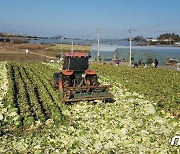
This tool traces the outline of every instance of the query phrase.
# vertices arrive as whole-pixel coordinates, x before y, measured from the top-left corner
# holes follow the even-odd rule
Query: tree
[[[164,33],[166,34],[162,34],[158,37],[156,38],[159,40],[163,41],[167,39],[168,40],[174,42],[180,41],[180,36],[178,34],[172,33],[173,34],[169,33]]]
[[[144,37],[142,36],[137,36],[132,40],[138,42],[142,41],[146,41]]]

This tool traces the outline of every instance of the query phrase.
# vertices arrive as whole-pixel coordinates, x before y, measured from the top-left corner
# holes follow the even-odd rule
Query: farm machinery
[[[70,52],[64,54],[63,63],[63,68],[61,72],[57,72],[53,74],[55,86],[59,89],[60,96],[63,102],[69,102],[85,100],[89,101],[92,100],[103,100],[112,99],[113,95],[109,92],[109,87],[110,89],[111,85],[100,85],[96,71],[92,70],[89,69],[89,55],[85,53],[77,52]]]

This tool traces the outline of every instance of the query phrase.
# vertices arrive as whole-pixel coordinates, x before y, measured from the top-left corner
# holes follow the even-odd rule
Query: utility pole
[[[98,27],[97,31],[98,37],[98,63],[100,59],[100,52],[99,54],[100,50],[100,35],[99,37],[100,33],[100,29]]]
[[[62,36],[61,38],[61,54],[62,52]]]
[[[71,52],[73,52],[73,40],[72,43],[72,47]]]
[[[62,53],[62,35],[61,38],[61,54],[59,58],[62,58],[63,54]]]
[[[131,63],[132,52],[132,48],[131,50],[132,47],[132,44],[131,43],[132,43],[131,30],[129,30],[130,37],[130,51],[129,62],[129,66],[133,65]]]

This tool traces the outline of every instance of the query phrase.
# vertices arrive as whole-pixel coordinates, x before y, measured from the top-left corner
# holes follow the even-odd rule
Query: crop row
[[[7,65],[9,85],[9,89],[7,94],[4,98],[3,103],[13,111],[11,117],[7,115],[6,121],[4,120],[2,124],[3,128],[8,130],[16,128],[24,128],[28,129],[33,126],[44,123],[48,125],[54,123],[59,124],[63,121],[64,117],[62,111],[64,107],[59,97],[58,92],[54,89],[52,75],[55,70],[53,70],[45,65],[39,63],[35,64],[21,63],[8,63]]]
[[[50,70],[48,65],[35,64],[23,64],[23,66],[16,64],[18,72],[20,70],[22,76],[28,79],[32,87],[36,87],[39,96],[39,100],[43,102],[41,90],[45,88],[46,93],[42,93],[51,98],[52,102],[62,110],[63,116],[61,117],[67,116],[66,122],[61,125],[51,125],[51,127],[44,127],[40,129],[36,129],[35,131],[29,131],[28,133],[19,135],[15,134],[11,135],[7,134],[0,136],[1,143],[0,148],[1,153],[78,153],[164,153],[179,153],[177,146],[171,146],[170,142],[173,136],[179,133],[179,121],[175,118],[166,116],[163,111],[161,115],[155,110],[155,102],[148,101],[143,95],[133,92],[129,92],[127,88],[122,85],[118,76],[110,77],[106,71],[103,76],[101,68],[99,70],[98,75],[100,75],[100,82],[103,84],[112,84],[111,91],[114,95],[115,102],[111,103],[103,103],[101,100],[94,102],[81,101],[68,106],[68,109],[64,110],[62,104],[58,102],[58,93],[54,93],[52,85],[51,75],[55,70],[53,66]],[[51,115],[51,110],[46,110],[47,115]],[[36,95],[33,90],[31,95],[29,92],[30,98],[33,93],[36,99]],[[112,70],[108,72],[113,75]],[[43,77],[40,80],[39,77]]]
[[[0,62],[0,71],[1,69],[0,74],[0,135],[3,133],[2,128],[3,122],[5,119],[5,118],[4,114],[8,112],[7,111],[2,101],[3,101],[3,99],[7,92],[8,88],[7,72],[6,65],[4,62]]]
[[[166,69],[140,68],[136,69],[124,67],[118,67],[106,64],[92,64],[91,67],[96,70],[98,70],[98,73],[102,76],[106,76],[104,77],[109,78],[111,83],[121,83],[124,87],[125,88],[129,89],[130,91],[139,93],[145,96],[152,101],[156,102],[159,109],[162,109],[166,111],[166,113],[170,114],[173,116],[179,117],[180,115],[180,72]]]

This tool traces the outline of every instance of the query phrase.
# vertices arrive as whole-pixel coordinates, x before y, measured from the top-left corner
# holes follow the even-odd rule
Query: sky
[[[157,37],[159,34],[167,32],[173,32],[180,35],[180,0],[0,0],[0,32],[24,33],[28,35],[45,36],[52,36],[61,35],[67,37],[90,39],[97,38],[97,28],[99,28],[101,38],[108,39],[119,39],[129,37],[129,30],[131,30],[131,34],[132,36]]]

